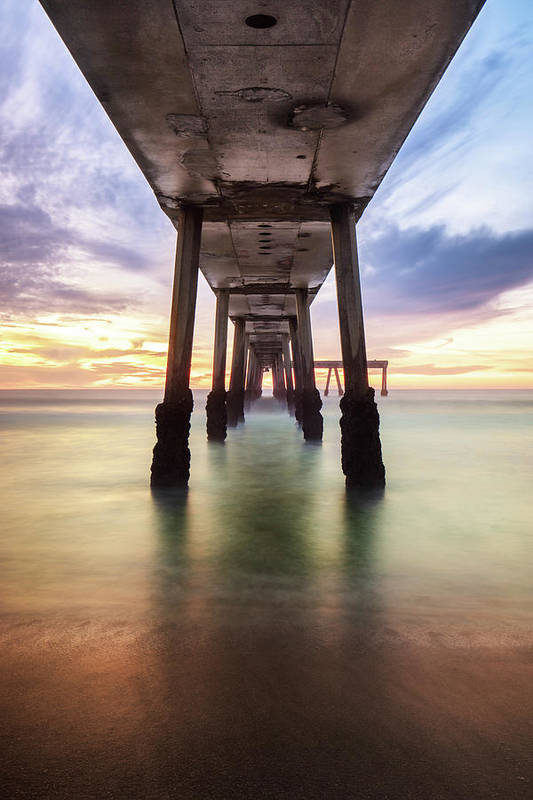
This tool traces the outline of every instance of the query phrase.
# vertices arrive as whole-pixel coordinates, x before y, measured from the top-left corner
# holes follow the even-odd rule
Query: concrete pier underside
[[[242,320],[261,375],[278,357],[291,320],[297,315],[296,293],[304,291],[309,304],[317,294],[333,263],[330,221],[355,226],[442,74],[482,6],[483,0],[330,0],[267,0],[220,2],[213,0],[69,0],[40,0],[146,178],[163,209],[178,229],[184,209],[202,208],[203,221],[199,267],[214,291],[229,290],[229,317]],[[361,306],[352,332],[345,328],[355,312],[339,295],[344,354],[358,351],[359,372],[352,380],[354,388],[343,401],[343,469],[358,460],[349,431],[359,431],[353,442],[375,441],[373,460],[381,460],[378,430],[379,420],[368,385]],[[321,425],[316,424],[320,401],[312,377],[305,392],[296,388],[296,415],[302,417],[305,438],[321,438]],[[360,297],[359,274],[350,275],[358,254],[345,252],[337,279],[351,297]],[[224,430],[222,405],[215,415]],[[352,375],[355,363],[343,365]],[[369,439],[367,425],[376,426]],[[358,470],[351,483],[360,484]],[[226,398],[223,386],[216,396]]]
[[[47,12],[149,182],[166,214],[175,222],[181,202],[205,207],[200,268],[213,288],[241,289],[230,297],[230,316],[246,316],[251,335],[279,346],[279,333],[289,331],[281,317],[297,313],[291,288],[318,289],[332,266],[329,205],[350,199],[360,217],[421,110],[482,5],[482,0],[345,0],[272,0],[268,2],[197,0],[128,0],[41,0]],[[277,21],[271,28],[254,28],[245,22],[253,14],[269,15]]]

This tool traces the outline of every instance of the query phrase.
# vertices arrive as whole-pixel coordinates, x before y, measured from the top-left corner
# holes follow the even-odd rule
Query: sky
[[[529,0],[488,0],[413,129],[357,227],[362,276],[368,358],[389,360],[390,388],[533,388],[533,135],[533,3]],[[161,387],[164,382],[175,233],[146,182],[37,0],[3,0],[0,11],[0,388]],[[194,387],[208,387],[211,379],[214,297],[202,276],[199,287],[191,380]],[[312,306],[315,359],[341,358],[333,270]]]

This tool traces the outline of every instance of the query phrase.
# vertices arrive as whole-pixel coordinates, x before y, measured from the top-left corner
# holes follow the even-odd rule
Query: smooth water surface
[[[293,420],[266,397],[222,446],[205,441],[204,393],[197,393],[191,433],[192,469],[189,491],[150,493],[148,482],[156,393],[139,391],[89,392],[5,392],[0,395],[2,487],[2,601],[5,782],[12,797],[271,798],[523,798],[532,794],[533,536],[531,513],[533,392],[394,392],[379,401],[388,487],[381,497],[346,496],[340,470],[338,398],[325,400],[324,444],[307,446]]]

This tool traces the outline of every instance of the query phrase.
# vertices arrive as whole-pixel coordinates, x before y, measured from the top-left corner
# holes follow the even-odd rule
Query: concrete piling
[[[342,415],[340,422],[342,465],[347,487],[377,488],[385,486],[385,469],[383,464],[379,431],[379,416],[374,397],[374,389],[369,388],[359,268],[357,253],[355,218],[353,208],[350,203],[338,203],[330,208],[337,292],[341,344],[345,383],[345,392],[340,403]]]
[[[151,486],[156,487],[171,487],[187,485],[190,472],[190,453],[188,442],[193,401],[192,393],[189,387],[200,250],[203,215],[202,207],[184,206],[179,210],[177,245],[174,276],[166,379],[164,400],[155,408],[157,441],[153,451],[151,471]]]
[[[245,395],[245,409],[249,409],[253,403],[262,395],[263,368],[252,345],[249,350]]]
[[[315,378],[312,335],[309,308],[309,298],[308,289],[295,289],[297,316],[297,343],[302,373],[301,406],[301,419],[304,437],[308,441],[321,441],[323,433],[323,419],[320,411],[322,404],[319,392],[316,387]]]
[[[298,328],[297,319],[294,315],[289,318],[289,326],[290,338],[293,356],[294,376],[294,412],[296,420],[300,426],[302,423],[302,393],[303,389],[302,380],[302,373],[300,351],[298,339]]]
[[[290,350],[289,334],[285,333],[282,333],[282,360],[285,377],[286,386],[287,404],[290,415],[294,414],[295,400],[295,396],[292,369],[292,362]]]
[[[388,396],[387,381],[387,367],[385,364],[382,368],[382,379],[381,392],[381,396]]]
[[[329,366],[328,371],[326,383],[324,394],[327,397],[329,394],[329,388],[332,370],[331,366],[330,368]]]
[[[207,398],[206,406],[207,418],[207,436],[209,440],[223,442],[227,434],[227,419],[225,382],[227,335],[229,304],[229,291],[225,289],[217,289],[216,296],[215,336],[214,344],[212,389]]]
[[[283,363],[283,357],[281,351],[274,354],[272,364],[273,394],[276,399],[281,403],[285,404],[287,401],[287,393],[285,381],[285,377]]]
[[[244,422],[244,402],[245,388],[246,356],[247,350],[246,343],[245,320],[241,318],[233,318],[234,328],[234,333],[231,370],[230,379],[230,384],[226,399],[227,423],[229,427],[236,427],[240,422]]]
[[[343,394],[343,391],[342,386],[339,375],[339,372],[337,367],[335,367],[334,370],[336,381],[338,395],[340,398]]]

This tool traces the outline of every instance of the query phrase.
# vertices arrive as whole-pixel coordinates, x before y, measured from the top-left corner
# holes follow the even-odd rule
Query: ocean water
[[[393,391],[379,402],[387,487],[382,496],[346,496],[341,472],[338,397],[324,399],[325,434],[322,446],[305,444],[294,421],[265,396],[223,446],[205,440],[205,393],[196,392],[191,434],[192,469],[189,491],[151,493],[148,480],[157,391],[0,392],[2,631],[4,781],[10,797],[183,797],[526,798],[533,794],[533,524],[533,391]]]

